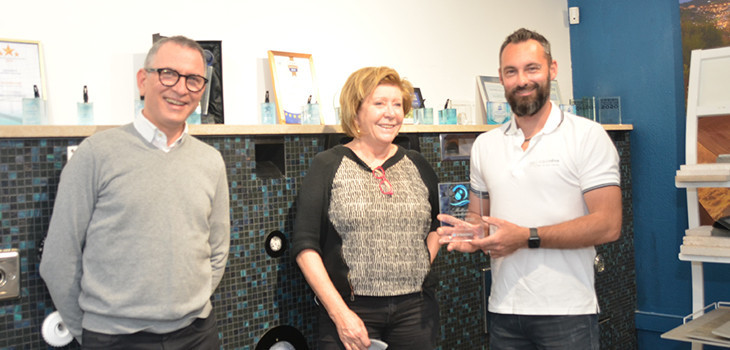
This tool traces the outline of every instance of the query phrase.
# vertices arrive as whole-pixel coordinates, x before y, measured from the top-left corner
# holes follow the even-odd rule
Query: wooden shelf
[[[333,134],[342,133],[342,127],[338,125],[237,125],[211,124],[203,124],[201,125],[190,125],[189,130],[192,135],[260,135]],[[99,131],[115,127],[118,125],[96,125],[88,126],[66,125],[0,125],[0,138],[27,138],[50,137],[84,137],[89,136]],[[399,133],[481,133],[499,127],[499,125],[403,125]],[[607,131],[628,131],[633,130],[632,124],[620,124],[616,125],[603,125]]]

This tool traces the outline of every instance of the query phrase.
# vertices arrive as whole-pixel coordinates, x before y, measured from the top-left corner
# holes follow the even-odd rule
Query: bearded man
[[[552,59],[549,42],[540,34],[526,29],[519,29],[507,37],[500,49],[499,77],[514,115],[511,121],[478,137],[472,147],[470,165],[470,211],[481,208],[482,226],[490,225],[490,235],[468,242],[451,242],[447,228],[438,228],[442,244],[448,244],[448,251],[481,252],[491,255],[492,283],[488,308],[490,316],[490,349],[599,349],[598,314],[599,309],[594,286],[594,271],[595,245],[614,241],[620,237],[622,222],[622,211],[618,152],[601,124],[564,112],[549,100],[551,80],[556,77],[558,70],[557,62]],[[453,222],[454,218],[440,215],[439,220]]]

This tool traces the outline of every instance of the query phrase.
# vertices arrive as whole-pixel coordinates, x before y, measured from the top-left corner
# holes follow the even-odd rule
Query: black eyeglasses
[[[394,194],[392,185],[385,176],[385,169],[381,166],[377,166],[372,172],[374,177],[380,181],[379,185],[379,189],[383,194],[388,195],[392,195]]]
[[[167,68],[146,68],[145,71],[150,73],[157,72],[160,83],[164,86],[171,87],[176,85],[181,77],[185,77],[185,85],[188,90],[192,92],[199,92],[204,88],[208,81],[208,79],[202,76],[196,74],[184,75],[173,69]]]

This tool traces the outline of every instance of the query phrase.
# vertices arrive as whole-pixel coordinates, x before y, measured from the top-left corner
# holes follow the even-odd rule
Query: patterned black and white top
[[[419,292],[426,288],[433,288],[436,281],[430,270],[430,256],[426,243],[427,234],[439,227],[436,218],[438,210],[437,176],[428,162],[417,152],[398,147],[396,154],[384,162],[385,176],[392,186],[393,195],[384,194],[379,188],[381,180],[374,177],[371,170],[349,147],[337,146],[316,156],[302,184],[297,203],[297,211],[292,241],[292,253],[294,257],[306,249],[313,249],[321,255],[326,269],[335,286],[343,297],[362,296],[395,296]]]

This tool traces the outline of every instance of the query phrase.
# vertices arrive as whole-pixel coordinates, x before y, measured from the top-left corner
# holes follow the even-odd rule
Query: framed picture
[[[460,133],[456,134],[440,134],[441,158],[443,160],[469,160],[472,146],[478,134],[476,133]]]
[[[321,103],[319,95],[313,61],[311,54],[274,51],[268,51],[270,70],[271,70],[274,95],[277,109],[278,123],[283,124],[302,124],[302,108],[310,102],[315,103]],[[320,124],[324,124],[322,118],[320,113]]]
[[[501,84],[498,77],[490,76],[477,76],[476,79],[477,87],[477,91],[475,99],[476,101],[476,109],[474,119],[475,124],[488,124],[488,111],[489,109],[488,102],[492,102],[507,103],[504,92],[504,88]]]
[[[203,47],[207,66],[207,77],[209,80],[209,85],[201,101],[201,114],[203,117],[202,124],[224,124],[225,122],[223,103],[222,60],[222,41],[196,41]]]
[[[562,102],[561,103],[562,99],[560,92],[559,85],[557,80],[553,80],[551,81],[550,100],[559,106]]]
[[[423,108],[425,99],[423,97],[420,88],[414,87],[412,106],[413,109],[419,108]]]
[[[42,50],[40,42],[34,41],[0,39],[0,125],[22,125],[23,105],[23,98],[40,98],[45,99],[46,93],[46,88]]]
[[[464,100],[451,100],[451,108],[456,109],[457,115],[457,124],[462,125],[474,125],[478,124],[474,114],[474,105],[472,102]]]
[[[477,76],[477,82],[481,97],[482,101],[485,105],[487,101],[500,102],[507,102],[504,92],[504,88],[500,82],[498,77],[488,76]]]

